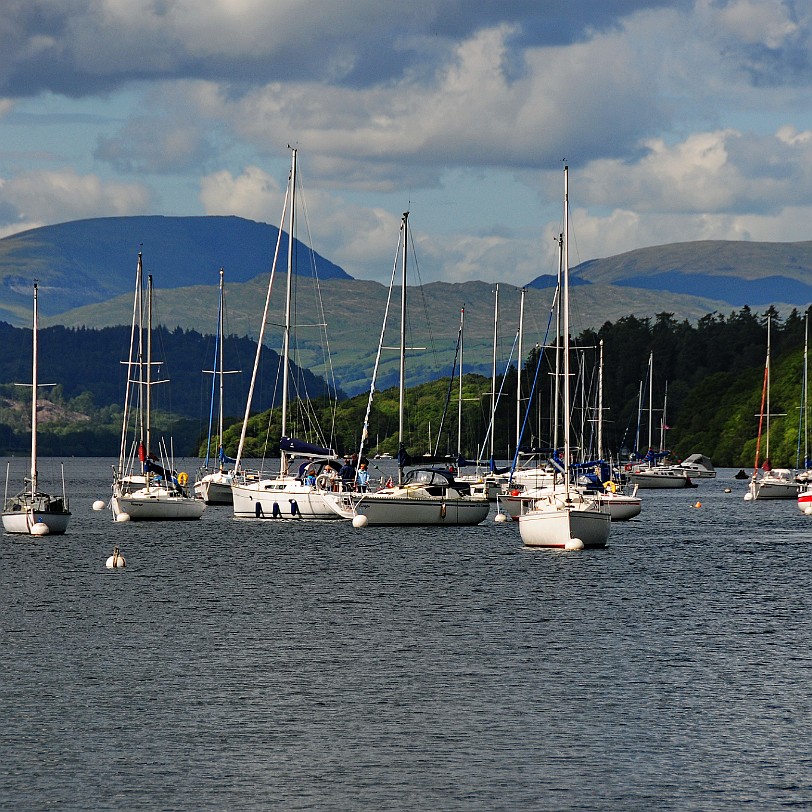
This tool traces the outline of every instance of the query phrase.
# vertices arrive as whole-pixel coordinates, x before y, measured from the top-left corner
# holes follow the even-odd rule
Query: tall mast
[[[33,329],[32,356],[32,383],[31,460],[30,480],[32,497],[37,493],[37,412],[38,390],[38,286],[35,281],[33,289]]]
[[[463,386],[463,350],[464,328],[464,306],[460,311],[459,346],[459,356],[460,360],[459,371],[458,396],[458,429],[457,454],[458,460],[462,455],[462,418]]]
[[[219,401],[218,424],[218,453],[219,467],[222,472],[223,469],[223,444],[224,406],[223,402],[224,392],[224,351],[223,347],[224,341],[224,270],[222,267],[219,272],[218,332],[219,354]]]
[[[523,325],[524,309],[526,289],[521,287],[520,292],[520,307],[518,337],[517,360],[517,379],[516,402],[516,451],[518,452],[521,434],[522,414],[521,384],[523,355]]]
[[[603,367],[604,359],[603,355],[604,345],[604,339],[599,339],[599,360],[598,383],[598,403],[597,426],[597,455],[598,459],[603,459]]]
[[[769,461],[770,452],[769,448],[770,438],[770,387],[771,345],[771,314],[767,322],[767,350],[765,371],[766,389],[766,413],[765,417],[766,423],[765,452],[765,458]]]
[[[405,423],[405,369],[406,347],[406,293],[407,273],[408,241],[408,223],[409,211],[403,213],[402,223],[403,233],[402,275],[401,296],[400,341],[399,378],[399,428],[398,432],[399,442],[399,453],[405,441],[405,433],[404,429]],[[403,467],[399,464],[398,469],[399,485],[403,480]]]
[[[149,460],[149,455],[151,443],[151,388],[152,380],[151,376],[152,364],[152,275],[148,273],[147,282],[147,318],[146,341],[146,371],[145,404],[145,460]]]
[[[666,450],[665,443],[666,418],[667,410],[667,393],[668,383],[666,380],[665,385],[665,389],[661,419],[660,436],[660,446],[659,451],[662,452]]]
[[[283,376],[282,397],[281,436],[287,436],[287,414],[289,391],[289,364],[291,321],[292,287],[294,242],[296,170],[297,149],[293,147],[290,177],[290,192],[291,200],[289,212],[286,293],[285,321],[283,331]],[[281,450],[280,457],[280,470],[282,475],[287,474],[287,454]]]
[[[808,447],[808,329],[809,311],[807,310],[805,317],[804,363],[803,370],[803,393],[802,397],[803,403],[803,409],[802,413],[803,425],[804,449],[803,468],[807,469],[809,456]]]
[[[495,444],[495,426],[496,404],[496,379],[497,373],[496,369],[497,357],[498,325],[498,314],[499,286],[497,282],[495,287],[493,337],[491,400],[490,443],[489,451],[491,460],[494,456]]]
[[[652,443],[653,411],[653,352],[650,352],[649,363],[649,410],[648,433],[648,448],[650,451],[653,447]]]
[[[563,231],[564,235],[562,263],[563,267],[563,281],[562,322],[563,342],[562,358],[563,366],[563,415],[565,423],[564,430],[564,476],[565,492],[569,495],[570,479],[570,438],[569,434],[570,396],[569,324],[569,280],[568,239],[568,166],[564,166],[564,218]]]
[[[559,412],[561,392],[560,384],[561,344],[561,298],[559,297],[557,305],[556,319],[555,362],[554,380],[552,449],[557,449],[559,442],[559,434],[560,416]],[[560,232],[558,241],[559,253],[557,288],[562,292],[563,278],[564,244],[564,233]]]

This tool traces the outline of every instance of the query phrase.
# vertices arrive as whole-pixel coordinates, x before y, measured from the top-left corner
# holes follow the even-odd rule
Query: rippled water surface
[[[110,460],[68,460],[65,467],[74,514],[68,536],[47,538],[0,536],[0,582],[3,605],[0,656],[0,809],[9,810],[441,809],[446,810],[728,810],[812,807],[812,620],[812,517],[801,515],[794,502],[746,503],[730,470],[693,491],[645,491],[643,514],[634,522],[614,524],[608,549],[573,553],[523,550],[516,525],[488,520],[477,529],[355,529],[344,523],[259,524],[232,520],[230,508],[209,508],[199,522],[117,525],[90,505],[109,496]],[[128,560],[124,572],[104,568],[115,544]],[[51,477],[54,461],[43,461],[42,472]]]

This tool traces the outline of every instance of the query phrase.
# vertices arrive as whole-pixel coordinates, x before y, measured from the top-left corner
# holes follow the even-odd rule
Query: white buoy
[[[745,501],[751,501],[753,498],[752,492],[748,491],[743,497]]]
[[[358,528],[365,528],[368,524],[368,519],[366,515],[360,514],[356,514],[352,520],[353,527]]]
[[[92,509],[95,511],[101,511],[105,509],[106,505],[103,500],[97,500],[93,502]]]
[[[494,521],[497,523],[503,523],[507,520],[507,516],[503,513],[502,512],[498,512],[494,517]]]
[[[804,509],[804,513],[807,515],[812,515],[812,505],[807,505]]]
[[[121,512],[116,517],[116,522],[128,522],[132,519],[129,514],[125,512]]]
[[[118,547],[115,547],[112,555],[106,560],[106,566],[108,569],[119,568],[124,568],[126,564],[124,557],[120,553]]]
[[[584,544],[582,540],[578,538],[570,538],[565,544],[565,550],[571,551],[582,550],[584,549]]]
[[[49,534],[49,527],[43,522],[36,522],[31,526],[30,530],[30,534],[34,536],[43,536]]]

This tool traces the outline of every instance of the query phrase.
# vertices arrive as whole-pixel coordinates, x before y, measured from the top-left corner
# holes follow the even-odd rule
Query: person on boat
[[[356,472],[350,458],[347,457],[339,472],[339,477],[342,484],[342,490],[347,491],[353,490],[356,477]]]
[[[369,473],[366,464],[362,463],[361,464],[356,475],[357,490],[363,492],[367,492],[369,485]]]
[[[306,482],[307,486],[315,487],[316,481],[316,474],[315,469],[311,468],[307,471]]]

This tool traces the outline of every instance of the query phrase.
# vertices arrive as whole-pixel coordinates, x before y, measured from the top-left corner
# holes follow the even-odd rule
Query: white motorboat
[[[627,474],[629,481],[642,489],[652,489],[689,488],[694,486],[688,471],[677,466],[667,466],[655,465],[650,467],[633,467]]]
[[[562,259],[562,303],[561,308],[563,341],[562,360],[563,364],[562,375],[563,411],[567,422],[563,434],[565,460],[562,485],[555,484],[551,492],[532,501],[520,515],[518,520],[520,535],[525,546],[551,548],[603,548],[606,544],[610,535],[611,517],[608,511],[593,498],[586,495],[571,484],[569,463],[571,459],[570,426],[569,290],[568,231],[569,210],[568,195],[568,167],[564,167],[564,228],[561,241]]]
[[[201,518],[206,506],[202,499],[196,499],[187,489],[188,477],[185,472],[175,472],[163,446],[159,444],[160,456],[153,454],[151,420],[152,399],[151,390],[154,385],[167,382],[153,379],[152,340],[152,276],[148,277],[145,303],[143,297],[142,254],[138,252],[130,353],[127,363],[128,379],[125,399],[119,462],[113,469],[112,495],[110,505],[114,519],[121,521],[127,519],[136,521],[195,520]]]
[[[717,473],[710,459],[706,456],[700,453],[696,453],[690,455],[677,465],[689,475],[691,479],[697,479],[716,478]]]
[[[38,287],[35,281],[33,288],[33,306],[31,432],[30,474],[25,483],[25,487],[15,496],[5,498],[2,519],[4,532],[12,534],[40,535],[65,533],[71,516],[68,500],[66,495],[63,475],[62,496],[54,496],[40,490],[37,463],[37,435],[38,387],[42,385],[38,383]],[[8,468],[7,470],[6,491],[8,487]]]

